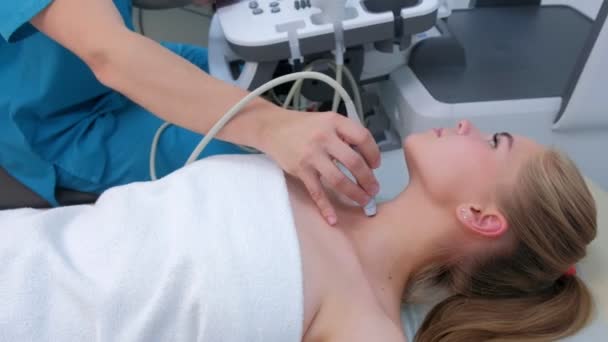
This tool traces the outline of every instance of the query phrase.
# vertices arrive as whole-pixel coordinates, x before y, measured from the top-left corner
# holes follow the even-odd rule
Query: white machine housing
[[[279,0],[245,0],[220,3],[217,14],[225,38],[234,52],[247,61],[265,61],[300,57],[291,55],[289,46],[293,38],[297,38],[302,54],[306,54],[329,51],[335,48],[333,23],[324,14],[321,10],[319,2],[324,0],[303,1]],[[394,35],[394,25],[396,20],[402,20],[407,25],[416,25],[418,21],[434,22],[439,5],[439,0],[422,0],[418,5],[402,9],[400,18],[396,18],[392,12],[372,13],[366,9],[363,1],[347,0],[342,24],[346,47],[350,46],[391,39]],[[296,32],[292,39],[288,32],[292,27]]]
[[[209,37],[210,65],[211,74],[218,78],[236,85],[244,89],[253,89],[269,80],[278,62],[284,60],[298,59],[306,55],[333,51],[336,47],[336,37],[333,23],[322,11],[318,0],[232,0],[218,3],[217,13],[212,20]],[[366,9],[364,1],[354,0],[347,0],[342,25],[345,48],[383,42],[391,44],[396,35],[396,23],[400,20],[401,34],[408,36],[425,31],[433,26],[439,13],[444,13],[439,0],[419,0],[416,5],[404,8],[397,15],[390,11],[374,13]],[[231,68],[230,63],[236,61],[244,62],[236,76]],[[311,5],[296,8],[295,3],[303,3]]]

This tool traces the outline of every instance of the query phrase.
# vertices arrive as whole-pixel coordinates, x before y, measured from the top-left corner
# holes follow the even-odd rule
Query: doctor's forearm
[[[39,30],[81,58],[93,71],[101,83],[122,93],[143,107],[167,121],[200,133],[206,133],[222,114],[245,95],[244,91],[214,79],[190,63],[151,40],[127,29],[119,12],[111,0],[54,0],[51,4],[32,19],[31,23]],[[259,98],[253,102],[221,130],[218,138],[239,144],[252,146],[266,152],[262,142],[263,130],[270,118],[287,112]]]
[[[100,63],[90,63],[99,80],[106,85],[122,93],[143,107],[167,121],[200,133],[206,133],[220,117],[247,94],[245,91],[211,77],[189,62],[149,39],[133,32],[125,31],[120,36],[120,40]],[[264,100],[260,99],[253,102],[238,115],[218,134],[218,138],[232,142],[262,149],[263,130],[267,123],[278,115],[284,114],[284,110]]]

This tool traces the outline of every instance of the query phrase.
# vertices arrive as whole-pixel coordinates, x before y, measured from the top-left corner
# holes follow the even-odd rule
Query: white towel
[[[0,341],[301,341],[303,327],[303,294],[300,251],[283,174],[275,164],[261,156],[222,156],[200,161],[157,182],[132,184],[107,191],[94,206],[79,206],[42,211],[29,209],[0,212]]]

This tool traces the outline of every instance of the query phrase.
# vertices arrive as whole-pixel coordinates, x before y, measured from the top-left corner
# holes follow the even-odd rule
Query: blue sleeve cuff
[[[0,35],[8,42],[15,42],[25,38],[35,32],[36,32],[35,28],[29,24],[29,21],[48,6],[53,0],[19,0],[15,1],[11,0],[0,0]]]

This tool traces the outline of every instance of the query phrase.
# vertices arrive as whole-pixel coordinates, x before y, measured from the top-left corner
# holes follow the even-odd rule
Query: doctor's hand
[[[349,119],[334,113],[306,113],[289,111],[288,115],[280,114],[264,130],[264,151],[270,156],[288,173],[302,181],[324,217],[331,226],[337,222],[336,212],[325,191],[323,184],[340,194],[345,195],[362,206],[366,205],[379,189],[379,185],[371,169],[380,167],[380,151],[371,134],[367,129]],[[336,165],[335,161],[342,163],[356,179],[359,185],[351,181]]]

